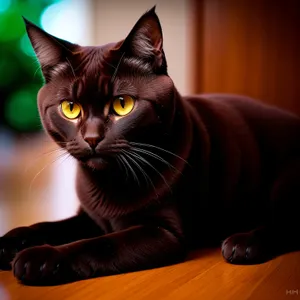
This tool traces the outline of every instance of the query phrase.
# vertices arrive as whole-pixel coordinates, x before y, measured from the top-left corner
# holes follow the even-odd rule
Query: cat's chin
[[[102,158],[98,157],[94,157],[87,159],[84,163],[84,164],[92,169],[101,171],[107,169],[108,165],[108,161]]]

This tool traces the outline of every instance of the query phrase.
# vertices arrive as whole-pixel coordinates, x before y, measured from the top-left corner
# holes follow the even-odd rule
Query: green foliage
[[[23,16],[40,26],[40,18],[46,7],[58,1],[42,0],[0,0],[0,125],[7,126],[17,132],[23,132],[40,130],[41,127],[36,104],[36,95],[43,82],[38,62],[26,33],[24,23],[22,17]]]

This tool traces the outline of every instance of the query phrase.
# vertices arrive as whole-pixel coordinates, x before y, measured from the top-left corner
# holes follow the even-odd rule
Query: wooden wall
[[[245,94],[296,112],[300,115],[300,0],[272,1],[268,0],[194,0],[193,17],[194,51],[192,55],[195,62],[193,71],[194,75],[193,91],[198,93],[209,92],[221,92]]]

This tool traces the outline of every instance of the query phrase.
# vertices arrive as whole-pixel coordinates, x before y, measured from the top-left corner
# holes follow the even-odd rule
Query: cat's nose
[[[91,116],[86,120],[85,125],[82,129],[82,134],[83,138],[90,146],[93,150],[94,150],[104,137],[104,123],[102,119],[97,117]]]
[[[83,139],[89,144],[92,149],[95,149],[100,142],[103,138],[99,137],[101,136],[95,135],[97,136],[88,136]]]

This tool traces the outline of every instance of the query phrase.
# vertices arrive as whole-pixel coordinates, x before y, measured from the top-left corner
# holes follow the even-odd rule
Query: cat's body
[[[27,284],[54,284],[99,276],[162,266],[182,261],[189,250],[203,246],[222,243],[222,255],[230,263],[251,264],[266,261],[277,255],[299,248],[300,222],[297,217],[296,205],[300,197],[300,117],[245,97],[219,94],[181,97],[167,73],[166,61],[162,46],[162,34],[158,19],[153,9],[141,17],[124,41],[99,47],[81,47],[53,37],[26,20],[27,31],[39,59],[46,82],[38,94],[39,110],[44,127],[57,144],[78,160],[76,187],[81,206],[77,216],[58,222],[40,223],[12,230],[0,239],[0,268],[13,268],[16,277]]]
[[[264,224],[272,214],[270,207],[273,187],[285,169],[291,165],[297,164],[300,159],[300,118],[293,114],[268,105],[263,104],[253,99],[237,95],[211,94],[183,97],[177,94],[181,115],[174,118],[174,129],[175,135],[171,135],[170,140],[177,140],[179,144],[186,152],[183,156],[188,162],[182,171],[180,177],[173,181],[166,176],[171,187],[171,193],[162,178],[157,188],[161,187],[166,193],[158,205],[153,202],[153,207],[137,209],[128,215],[123,216],[126,209],[122,210],[122,198],[131,193],[126,189],[127,181],[120,185],[121,195],[118,190],[107,201],[107,210],[113,207],[115,197],[119,210],[108,212],[102,210],[98,215],[93,209],[92,203],[99,203],[102,198],[99,194],[108,184],[104,180],[95,175],[96,184],[92,188],[93,194],[89,193],[90,188],[85,179],[90,177],[82,175],[81,168],[77,177],[77,184],[81,201],[92,218],[109,233],[128,227],[127,219],[131,220],[133,225],[139,225],[147,216],[156,215],[161,206],[164,211],[172,211],[182,222],[182,228],[178,231],[183,231],[188,244],[194,246],[210,243],[218,243],[227,236],[236,232],[251,230]],[[168,149],[168,137],[166,137],[163,149]],[[168,150],[179,154],[179,149],[175,147]],[[146,195],[142,195],[138,202],[142,202]],[[181,164],[180,159],[174,159]],[[141,175],[141,185],[144,179]],[[177,166],[175,161],[172,166]],[[97,188],[99,193],[94,193]],[[171,203],[166,199],[171,198]],[[91,202],[91,207],[86,204]]]

